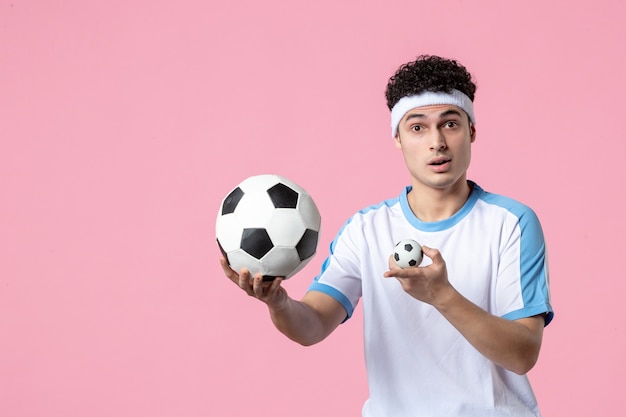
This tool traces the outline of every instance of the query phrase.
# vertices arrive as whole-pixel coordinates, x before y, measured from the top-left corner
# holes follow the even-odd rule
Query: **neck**
[[[425,222],[433,222],[445,220],[452,216],[461,209],[469,197],[471,191],[471,187],[464,178],[452,186],[440,189],[426,186],[422,184],[413,184],[412,189],[408,195],[408,202],[414,214],[421,220]]]

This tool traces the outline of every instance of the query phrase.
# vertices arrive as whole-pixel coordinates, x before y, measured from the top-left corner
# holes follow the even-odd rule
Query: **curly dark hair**
[[[425,91],[441,91],[450,92],[454,89],[461,91],[473,101],[476,85],[467,69],[455,60],[429,55],[419,55],[415,61],[403,64],[389,80],[385,94],[388,108],[391,110],[396,103],[404,97],[418,94]]]

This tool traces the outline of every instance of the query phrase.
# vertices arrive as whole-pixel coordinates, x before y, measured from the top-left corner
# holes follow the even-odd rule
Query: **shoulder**
[[[393,208],[399,204],[401,199],[402,195],[406,195],[406,191],[403,191],[403,194],[389,199],[383,200],[375,204],[370,205],[360,210],[355,214],[360,215],[366,215],[369,213],[373,214],[379,212],[383,212]]]
[[[525,246],[533,246],[539,249],[544,245],[544,237],[542,227],[538,217],[534,210],[527,205],[515,199],[499,194],[487,192],[478,187],[478,194],[477,205],[481,206],[482,210],[481,218],[488,218],[493,226],[498,222],[494,219],[501,219],[500,224],[514,236],[521,234]]]
[[[386,217],[395,210],[400,209],[400,204],[401,196],[397,196],[389,199],[383,200],[360,209],[356,212],[346,221],[344,226],[354,222],[359,222],[379,217]]]
[[[383,230],[387,230],[390,223],[390,218],[397,217],[402,211],[400,204],[400,196],[388,199],[365,207],[352,214],[343,224],[339,229],[335,237],[334,244],[341,238],[347,236],[351,236],[351,240],[358,241],[361,239],[367,239],[367,236],[373,232],[382,233]]]
[[[526,204],[515,199],[501,194],[493,193],[484,190],[477,185],[474,185],[478,192],[478,201],[482,204],[487,205],[493,208],[506,211],[520,220],[538,222],[537,216],[534,210]]]

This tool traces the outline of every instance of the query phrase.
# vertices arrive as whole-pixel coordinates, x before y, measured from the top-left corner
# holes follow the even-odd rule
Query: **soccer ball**
[[[410,239],[404,239],[397,243],[394,249],[393,257],[397,265],[402,268],[414,267],[419,265],[421,263],[423,256],[422,250],[420,244],[414,240]]]
[[[302,187],[283,177],[276,175],[258,175],[247,178],[231,191],[223,200],[216,221],[216,235],[218,246],[232,268],[238,272],[244,267],[254,274],[259,272],[263,275],[264,281],[270,281],[277,277],[289,278],[302,269],[315,256],[321,223],[321,217],[317,207],[312,198]]]

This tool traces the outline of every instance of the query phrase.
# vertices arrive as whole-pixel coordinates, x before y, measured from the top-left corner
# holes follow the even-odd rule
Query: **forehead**
[[[464,110],[457,106],[453,105],[429,105],[427,106],[417,107],[410,110],[403,116],[403,122],[409,119],[418,118],[439,118],[443,117],[456,115],[461,116],[465,113]]]

